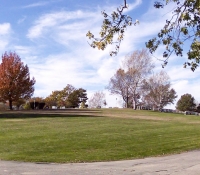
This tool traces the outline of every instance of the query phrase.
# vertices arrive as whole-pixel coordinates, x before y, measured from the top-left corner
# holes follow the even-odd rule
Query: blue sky
[[[23,62],[29,66],[31,76],[35,76],[36,82],[34,96],[47,97],[53,90],[62,90],[68,83],[77,88],[83,88],[87,90],[89,98],[95,91],[105,91],[108,106],[120,106],[121,102],[120,98],[116,96],[112,96],[105,90],[105,86],[108,85],[109,80],[120,66],[125,56],[135,50],[144,48],[146,41],[156,35],[163,25],[166,19],[171,16],[170,10],[174,7],[170,6],[164,9],[158,10],[154,9],[153,4],[154,1],[148,0],[128,0],[129,8],[126,13],[130,15],[134,20],[138,19],[141,23],[137,26],[132,26],[127,29],[124,40],[121,46],[119,54],[115,57],[110,57],[109,52],[113,46],[108,47],[105,51],[101,51],[91,48],[88,44],[88,39],[85,37],[88,30],[98,35],[103,18],[100,11],[111,12],[124,2],[121,0],[84,0],[27,0],[7,0],[0,3],[0,53],[7,51],[15,51],[21,58]],[[181,59],[172,55],[165,70],[171,78],[172,87],[176,90],[178,97],[186,93],[192,94],[199,103],[200,101],[199,85],[200,86],[199,76],[200,68],[193,72],[183,68],[183,64],[187,59],[184,55]],[[155,58],[162,58],[162,47],[154,55],[153,59],[156,66],[155,72],[161,70],[161,62]]]

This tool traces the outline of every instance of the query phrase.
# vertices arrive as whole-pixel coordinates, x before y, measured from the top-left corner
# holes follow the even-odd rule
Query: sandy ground
[[[141,159],[130,160],[109,162],[82,163],[59,164],[49,163],[51,164],[45,163],[29,163],[9,161],[0,161],[0,175],[200,175],[200,150],[198,151],[194,151],[173,155],[161,157],[156,157]]]

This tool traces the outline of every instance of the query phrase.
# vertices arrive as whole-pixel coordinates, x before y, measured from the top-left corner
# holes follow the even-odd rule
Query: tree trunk
[[[133,100],[133,109],[136,110],[136,101],[134,97]]]
[[[126,102],[126,108],[128,108],[128,99],[129,97],[127,95]]]
[[[12,100],[9,100],[9,106],[10,110],[14,109],[12,107]]]

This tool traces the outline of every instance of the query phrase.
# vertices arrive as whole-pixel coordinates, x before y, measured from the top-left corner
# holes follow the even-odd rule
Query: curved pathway
[[[9,161],[0,161],[0,175],[195,175],[200,174],[200,151],[192,151],[189,152],[173,155],[161,157],[156,157],[141,159],[107,162],[85,163],[80,163],[58,164],[52,163],[48,164],[42,163],[29,163]]]

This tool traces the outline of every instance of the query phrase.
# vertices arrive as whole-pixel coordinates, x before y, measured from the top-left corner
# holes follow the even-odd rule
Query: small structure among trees
[[[45,102],[43,98],[41,97],[34,97],[30,99],[29,98],[29,103],[30,109],[34,109],[32,110],[37,109],[43,109],[45,106]]]

